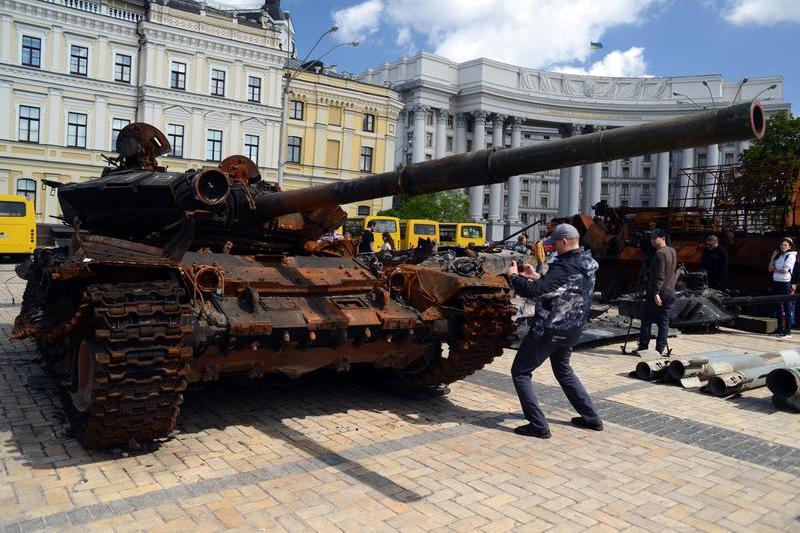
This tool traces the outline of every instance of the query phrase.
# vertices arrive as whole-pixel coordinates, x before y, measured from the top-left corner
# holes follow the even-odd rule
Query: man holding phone
[[[530,265],[524,265],[521,273],[515,261],[507,271],[512,286],[521,297],[536,299],[536,310],[529,333],[522,342],[512,365],[511,373],[524,415],[529,423],[514,430],[517,434],[541,438],[550,438],[551,434],[545,417],[538,404],[532,385],[532,372],[549,358],[555,376],[571,404],[581,416],[572,418],[572,423],[579,427],[599,431],[603,429],[603,424],[587,392],[569,364],[572,351],[589,316],[598,265],[589,252],[580,247],[578,230],[570,224],[560,224],[554,228],[550,240],[558,255],[545,276],[538,275]]]

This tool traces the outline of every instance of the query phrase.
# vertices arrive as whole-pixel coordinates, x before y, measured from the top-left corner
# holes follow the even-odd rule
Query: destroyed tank
[[[352,256],[352,242],[323,243],[319,237],[339,226],[346,216],[338,205],[392,195],[412,195],[499,183],[514,175],[700,145],[745,139],[763,135],[764,119],[761,106],[747,104],[656,123],[617,129],[515,149],[489,149],[406,166],[400,170],[287,192],[262,180],[255,164],[244,156],[231,156],[216,167],[169,173],[155,158],[170,151],[169,142],[159,130],[142,122],[122,129],[115,144],[118,154],[99,178],[80,183],[56,184],[64,222],[75,229],[70,246],[40,250],[17,271],[28,282],[12,335],[15,340],[33,336],[46,361],[64,384],[64,404],[77,438],[85,447],[100,447],[165,437],[173,430],[186,387],[232,375],[255,379],[272,372],[295,377],[323,368],[346,371],[353,365],[371,365],[396,388],[429,391],[463,378],[499,356],[513,331],[510,289],[505,278],[492,271],[463,264],[401,264],[379,270],[370,269],[361,256]]]

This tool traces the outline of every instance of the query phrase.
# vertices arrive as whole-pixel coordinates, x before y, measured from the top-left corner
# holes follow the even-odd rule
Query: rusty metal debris
[[[502,353],[514,328],[510,289],[505,279],[471,253],[441,263],[352,257],[352,243],[319,244],[320,237],[339,226],[346,215],[338,204],[397,193],[414,194],[498,182],[517,173],[763,135],[763,114],[759,104],[735,106],[674,120],[510,150],[491,149],[408,166],[404,170],[286,193],[260,179],[256,166],[241,155],[228,158],[219,166],[178,173],[159,167],[156,157],[169,150],[169,144],[159,130],[142,123],[128,125],[119,133],[118,155],[100,178],[57,188],[64,219],[76,229],[69,246],[39,250],[19,272],[28,281],[13,338],[34,337],[51,368],[66,382],[66,408],[80,441],[90,448],[165,437],[175,424],[184,388],[234,374],[254,378],[278,372],[294,377],[325,368],[343,372],[358,364],[372,365],[393,388],[433,391],[470,374]]]

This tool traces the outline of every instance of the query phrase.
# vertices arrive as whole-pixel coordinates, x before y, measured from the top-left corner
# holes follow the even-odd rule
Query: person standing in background
[[[791,295],[791,290],[792,272],[796,262],[796,253],[793,249],[794,245],[792,238],[784,237],[780,243],[778,251],[773,252],[768,270],[772,273],[772,292],[777,295]],[[785,339],[791,338],[791,325],[790,321],[791,315],[789,306],[791,302],[787,301],[777,303],[776,313],[778,321],[778,326],[774,334],[779,337]]]
[[[724,247],[720,246],[718,237],[715,235],[709,235],[706,240],[706,246],[703,252],[700,267],[707,273],[709,287],[715,289],[720,289],[724,288],[728,272],[728,254]]]
[[[667,347],[667,341],[669,330],[670,313],[675,301],[675,289],[677,256],[675,250],[666,244],[667,232],[662,229],[656,229],[651,232],[650,243],[656,251],[651,260],[646,295],[642,310],[641,325],[639,341],[637,352],[647,350],[650,342],[652,324],[656,322],[658,329],[655,351],[663,355]]]

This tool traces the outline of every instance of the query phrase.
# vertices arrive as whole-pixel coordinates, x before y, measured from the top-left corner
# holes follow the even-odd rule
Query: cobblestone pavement
[[[567,422],[574,415],[547,367],[536,374],[536,388],[552,424],[553,439],[545,441],[516,436],[510,430],[522,422],[509,375],[512,351],[466,381],[454,384],[449,397],[422,401],[395,397],[350,379],[316,378],[292,385],[218,385],[187,393],[176,435],[151,452],[134,454],[119,450],[85,452],[71,436],[53,383],[44,370],[32,343],[9,343],[8,334],[24,287],[14,278],[9,286],[17,301],[0,285],[0,521],[6,531],[53,530],[183,530],[256,529],[302,531],[374,530],[539,531],[547,529],[761,531],[800,530],[800,415],[774,411],[765,388],[731,399],[719,399],[674,387],[640,382],[627,377],[635,359],[620,355],[618,345],[576,353],[573,365],[595,399],[607,426],[601,433],[576,429]],[[788,344],[767,337],[729,331],[715,335],[683,335],[672,342],[677,353],[691,353],[719,348],[773,350]],[[0,284],[14,275],[11,267],[0,266]]]

